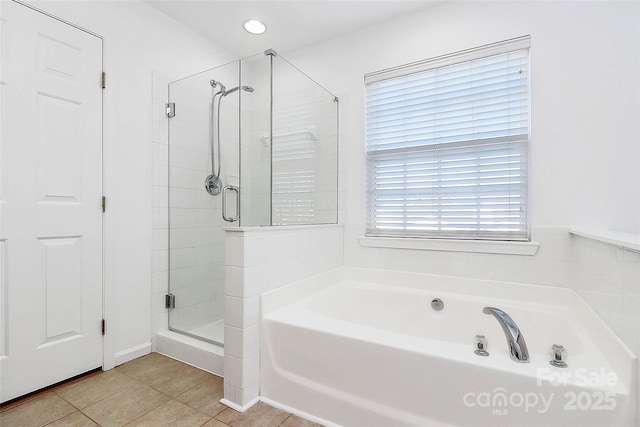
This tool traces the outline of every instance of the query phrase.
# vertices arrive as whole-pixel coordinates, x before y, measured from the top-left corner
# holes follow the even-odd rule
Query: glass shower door
[[[169,102],[175,106],[175,116],[169,120],[169,291],[174,297],[174,308],[169,309],[169,329],[217,344],[224,344],[224,298],[225,294],[224,243],[224,228],[238,226],[240,222],[228,222],[223,219],[223,193],[211,196],[205,188],[205,179],[212,174],[218,175],[222,187],[230,186],[239,189],[239,110],[241,90],[230,91],[239,85],[239,62],[235,62],[169,83]],[[226,191],[226,217],[235,217],[237,192]]]

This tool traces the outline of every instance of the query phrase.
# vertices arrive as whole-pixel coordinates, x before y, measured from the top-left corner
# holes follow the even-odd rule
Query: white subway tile
[[[251,266],[244,269],[244,283],[242,291],[242,296],[247,297],[254,296],[272,289],[273,283],[277,283],[273,274],[281,270],[272,268],[275,263],[269,263],[265,264]]]
[[[168,266],[167,262],[169,254],[167,250],[153,250],[152,253],[152,273],[155,272],[165,271],[168,270]]]
[[[225,354],[224,359],[224,379],[225,385],[227,384],[236,388],[237,389],[242,389],[243,375],[243,364],[244,360]]]
[[[267,258],[267,252],[273,248],[269,248],[270,239],[263,236],[249,236],[244,239],[244,266],[247,267],[263,264]]]
[[[152,188],[152,203],[153,207],[160,208],[168,208],[169,204],[168,196],[168,192],[166,187],[154,186]]]
[[[247,357],[251,355],[259,353],[260,345],[260,324],[255,324],[251,326],[243,329],[242,344],[242,356]]]
[[[243,297],[244,295],[243,291],[244,285],[244,275],[245,269],[241,267],[227,266],[225,268],[225,291],[227,295],[237,297]]]
[[[226,236],[225,241],[225,264],[229,266],[244,267],[244,239],[241,237],[230,236]]]
[[[255,353],[247,358],[242,359],[242,369],[241,388],[244,389],[248,388],[250,385],[259,381],[259,368],[260,360],[259,353]],[[226,376],[226,370],[225,373]]]
[[[259,382],[257,381],[250,385],[245,389],[241,391],[241,401],[242,407],[250,403],[259,397]]]
[[[166,316],[165,299],[165,293],[153,293],[152,296],[152,316],[158,316],[162,315]]]
[[[168,289],[168,271],[161,271],[152,273],[152,293],[166,293]]]
[[[638,304],[626,297],[623,302],[622,325],[622,333],[621,337],[634,354],[640,355],[640,304]]]
[[[237,396],[238,389],[227,382],[226,375],[225,373],[225,380],[223,388],[224,392],[224,398],[229,401],[241,406],[242,406],[241,398]]]
[[[244,299],[236,297],[229,296],[225,296],[225,325],[233,326],[239,328],[243,328]]]
[[[610,294],[609,299],[609,324],[616,334],[621,337],[623,336],[623,320],[624,296],[617,294]]]
[[[344,264],[348,266],[354,266],[358,267],[362,265],[361,256],[361,249],[358,245],[357,247],[345,247],[344,252]]]
[[[256,296],[244,298],[244,304],[242,316],[242,327],[246,328],[258,323],[260,319],[260,298],[257,294]]]
[[[572,264],[567,261],[559,261],[553,263],[553,282],[555,286],[566,287],[570,287],[573,285],[572,278],[572,269],[571,271]]]
[[[633,300],[636,304],[640,304],[640,260],[636,261],[629,262],[623,262],[621,266],[620,266],[623,273],[623,289],[624,295]]]
[[[243,335],[245,331],[243,329],[234,327],[233,326],[225,325],[224,328],[224,337],[225,355],[232,356],[241,359],[243,358]]]
[[[166,167],[169,163],[168,162],[168,154],[169,156],[168,146],[164,144],[154,142],[152,145],[152,158],[153,164],[158,166],[163,165]]]

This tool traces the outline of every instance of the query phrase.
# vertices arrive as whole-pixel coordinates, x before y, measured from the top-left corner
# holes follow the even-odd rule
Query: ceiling
[[[146,0],[148,4],[170,16],[212,41],[229,52],[240,57],[244,57],[261,52],[268,48],[281,52],[287,52],[329,39],[421,10],[441,1],[433,0],[294,0],[266,1],[218,0]],[[261,35],[252,35],[243,30],[243,23],[249,19],[258,19],[267,25],[267,32]]]

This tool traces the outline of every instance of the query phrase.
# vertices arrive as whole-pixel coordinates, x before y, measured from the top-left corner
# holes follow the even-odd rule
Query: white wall
[[[150,350],[151,328],[152,214],[152,70],[157,70],[169,76],[185,76],[233,60],[231,55],[219,49],[187,28],[140,1],[107,1],[67,2],[32,1],[33,6],[104,36],[104,63],[107,74],[107,87],[104,93],[104,189],[107,200],[107,211],[105,215],[105,302],[107,309],[107,331],[105,367],[108,368]],[[167,197],[156,191],[156,198]]]
[[[531,193],[532,222],[534,226],[564,225],[608,228],[631,232],[640,232],[640,148],[638,118],[639,114],[639,6],[637,2],[557,2],[553,1],[521,2],[462,1],[444,3],[417,13],[285,55],[291,61],[338,94],[341,100],[341,144],[348,158],[348,224],[361,224],[364,218],[363,75],[370,72],[527,34],[531,35],[532,92]]]

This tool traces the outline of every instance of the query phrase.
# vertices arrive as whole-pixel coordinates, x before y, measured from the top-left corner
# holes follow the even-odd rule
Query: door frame
[[[113,295],[109,271],[108,264],[110,260],[108,255],[110,246],[107,236],[109,235],[109,216],[106,211],[102,213],[102,230],[101,234],[102,244],[102,317],[106,324],[106,330],[102,337],[102,345],[103,349],[102,366],[103,371],[109,370],[115,367],[115,359],[113,351],[113,334],[109,334],[109,325],[113,325],[112,307]],[[105,37],[100,34],[30,4],[23,0],[10,0],[17,4],[77,29],[100,39],[101,45],[101,53],[102,71],[108,75],[109,71],[106,59]],[[106,106],[109,105],[109,93],[104,87],[102,91],[101,108],[102,123],[101,136],[101,156],[102,160],[101,171],[101,177],[102,195],[106,197],[105,170],[105,125],[109,116],[106,111]]]

